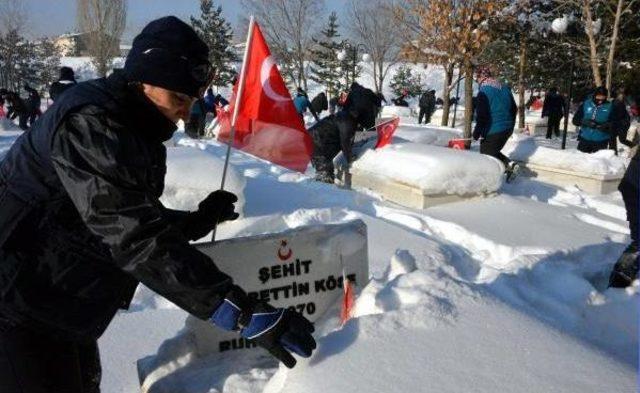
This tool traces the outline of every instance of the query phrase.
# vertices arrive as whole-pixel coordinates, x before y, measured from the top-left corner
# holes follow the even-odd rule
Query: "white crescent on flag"
[[[260,75],[262,87],[266,95],[271,99],[275,101],[288,101],[292,98],[283,96],[275,92],[272,87],[270,83],[270,77],[271,69],[275,66],[275,62],[272,56],[267,56],[264,60],[261,66],[261,70]]]

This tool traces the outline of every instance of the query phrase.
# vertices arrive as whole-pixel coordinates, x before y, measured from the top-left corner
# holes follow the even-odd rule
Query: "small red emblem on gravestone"
[[[281,261],[285,261],[291,258],[293,253],[286,240],[282,240],[281,243],[280,247],[278,251],[278,257]]]

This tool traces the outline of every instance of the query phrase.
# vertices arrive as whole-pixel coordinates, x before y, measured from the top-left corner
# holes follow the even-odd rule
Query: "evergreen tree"
[[[231,83],[236,73],[231,63],[239,61],[231,46],[231,42],[233,35],[232,28],[222,15],[222,6],[214,7],[213,0],[200,0],[200,7],[201,15],[197,18],[191,17],[191,23],[194,29],[209,47],[209,60],[217,72],[212,83],[214,86],[225,86]]]
[[[422,88],[421,78],[420,75],[413,75],[411,68],[406,65],[401,65],[396,71],[390,83],[390,87],[395,95],[399,96],[406,90],[411,97],[420,95]]]
[[[313,38],[314,46],[310,51],[312,63],[310,67],[310,78],[314,81],[326,87],[326,91],[330,97],[335,96],[339,91],[345,89],[341,79],[343,75],[343,64],[338,59],[337,53],[342,49],[342,43],[335,40],[341,35],[338,33],[337,14],[333,11],[329,17],[328,25],[321,33],[323,38],[319,39]]]
[[[344,90],[346,90],[352,83],[356,81],[361,74],[362,70],[362,67],[358,65],[358,55],[356,47],[346,40],[341,42],[341,50],[344,50],[346,54],[345,58],[340,62],[340,68],[344,77]]]

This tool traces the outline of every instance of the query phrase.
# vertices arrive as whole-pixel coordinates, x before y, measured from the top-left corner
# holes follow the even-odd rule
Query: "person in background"
[[[430,90],[424,92],[421,96],[419,102],[419,124],[422,124],[422,119],[425,118],[425,124],[429,124],[431,121],[431,117],[435,109],[435,103],[436,99],[435,94],[435,90]]]
[[[127,309],[140,282],[203,321],[239,335],[262,348],[290,368],[296,364],[294,353],[308,358],[316,347],[312,324],[298,312],[275,307],[251,297],[205,255],[189,243],[209,234],[221,222],[237,219],[235,194],[220,190],[212,192],[192,212],[167,209],[158,198],[163,194],[167,154],[164,142],[171,138],[180,120],[185,120],[196,97],[201,97],[214,75],[207,46],[190,26],[174,16],[151,21],[134,40],[123,70],[116,70],[107,77],[82,83],[62,94],[33,127],[14,143],[0,164],[0,392],[5,393],[99,393],[101,368],[97,342],[120,308]],[[237,260],[245,265],[256,261]]]
[[[373,127],[380,107],[380,100],[374,92],[358,84],[353,84],[345,101],[343,109],[334,115],[330,115],[324,118],[309,129],[314,143],[314,149],[312,157],[312,164],[316,171],[316,180],[333,184],[335,179],[335,171],[333,160],[341,150],[349,166],[355,158],[352,151],[355,134],[357,130]]]
[[[620,136],[621,141],[626,139],[626,132],[630,128],[631,122],[630,110],[628,109],[629,105],[624,87],[621,86],[614,90],[612,95],[613,97],[612,106],[613,104],[612,112],[617,121],[614,125],[618,128],[612,132],[610,136],[609,149],[614,150],[615,154],[618,155],[617,142]]]
[[[305,113],[308,108],[316,120],[316,122],[319,121],[319,118],[312,106],[305,91],[301,88],[298,88],[296,96],[293,100],[294,105],[298,114],[303,118]]]
[[[77,83],[73,69],[65,66],[66,67],[61,67],[60,72],[59,79],[51,85],[49,91],[49,95],[51,99],[55,102],[56,100],[63,92],[76,85]]]
[[[512,181],[517,174],[519,167],[500,151],[504,146],[513,133],[517,111],[517,106],[509,86],[501,82],[494,77],[494,71],[488,66],[480,66],[476,71],[476,80],[479,85],[479,91],[477,95],[475,112],[476,124],[473,134],[474,141],[482,138],[480,146],[480,152],[498,159],[504,164],[507,182]]]
[[[321,113],[329,108],[329,104],[327,98],[327,96],[325,92],[321,92],[315,97],[311,100],[311,107],[316,114],[320,115]]]
[[[593,153],[600,150],[608,148],[613,133],[618,132],[624,119],[624,115],[618,106],[614,109],[613,103],[608,100],[608,91],[605,87],[601,86],[594,89],[593,94],[588,96],[579,106],[571,122],[579,129],[579,137],[578,150],[585,153]]]
[[[28,114],[29,122],[29,127],[33,126],[33,125],[37,119],[42,113],[40,108],[41,104],[41,99],[40,95],[37,90],[31,87],[25,83],[24,88],[28,93],[28,98],[26,102],[26,109]]]
[[[13,121],[17,118],[19,119],[19,126],[23,131],[28,129],[27,121],[28,123],[29,114],[26,103],[24,101],[17,92],[7,91],[5,98],[7,102],[7,118]]]
[[[405,88],[401,93],[400,96],[392,100],[395,106],[405,107],[409,107],[409,105],[406,99],[408,96],[408,92]]]
[[[542,118],[548,117],[548,122],[546,139],[551,139],[552,135],[559,137],[560,135],[560,122],[565,113],[565,106],[566,108],[564,97],[558,93],[558,87],[552,87],[545,96],[543,105]]]

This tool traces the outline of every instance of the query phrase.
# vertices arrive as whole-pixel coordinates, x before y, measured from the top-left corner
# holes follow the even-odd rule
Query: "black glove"
[[[213,192],[198,205],[198,210],[189,214],[185,221],[184,232],[188,239],[193,240],[200,239],[216,228],[217,224],[227,221],[231,221],[238,218],[239,214],[235,212],[235,203],[238,199],[236,195],[230,192],[222,190],[218,190]]]
[[[607,122],[606,123],[598,124],[594,127],[601,131],[605,132],[609,132],[611,129],[612,128],[611,123]]]
[[[599,128],[599,124],[595,121],[590,119],[588,120],[584,120],[582,124],[583,124],[583,126],[590,128]]]

